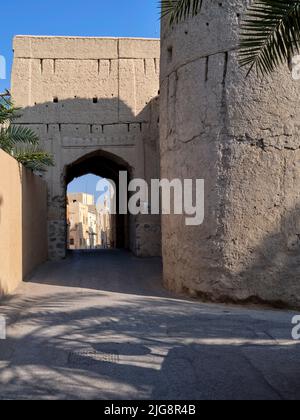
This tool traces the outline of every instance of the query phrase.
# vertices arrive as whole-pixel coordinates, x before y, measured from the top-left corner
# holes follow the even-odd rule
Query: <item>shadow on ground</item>
[[[70,251],[67,259],[56,262],[49,262],[39,268],[30,281],[33,283],[46,284],[56,286],[62,286],[70,288],[78,288],[129,294],[133,294],[149,296],[171,296],[171,294],[162,288],[162,262],[160,258],[138,258],[128,251],[120,250],[104,250]]]
[[[57,265],[47,264],[36,273],[32,282],[24,285],[17,296],[2,302],[0,312],[6,316],[8,321],[8,339],[0,342],[0,399],[30,399],[34,398],[53,399],[177,399],[300,399],[300,387],[299,344],[290,340],[292,313],[269,311],[253,311],[217,305],[207,305],[170,296],[160,286],[160,262],[155,260],[143,262],[125,253],[109,253],[106,257],[102,254],[93,254],[76,255]],[[107,270],[112,265],[118,278],[112,279]]]

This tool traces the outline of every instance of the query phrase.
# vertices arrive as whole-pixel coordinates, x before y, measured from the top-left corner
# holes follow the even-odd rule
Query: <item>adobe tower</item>
[[[253,74],[246,79],[244,70],[239,69],[237,54],[240,21],[248,2],[244,0],[228,0],[224,2],[204,1],[203,11],[197,16],[171,28],[165,20],[162,25],[161,84],[160,108],[161,176],[169,178],[205,178],[205,220],[203,225],[196,228],[185,226],[183,216],[163,217],[163,248],[165,285],[170,289],[213,300],[243,302],[248,301],[295,305],[300,305],[300,108],[300,81],[294,81],[287,65],[270,77],[262,80]]]

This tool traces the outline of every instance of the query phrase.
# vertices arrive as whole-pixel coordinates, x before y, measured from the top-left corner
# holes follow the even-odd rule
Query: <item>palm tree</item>
[[[248,74],[254,69],[260,74],[264,75],[269,74],[282,64],[289,62],[292,56],[299,53],[300,49],[300,0],[254,0],[247,10],[241,25],[241,36],[239,49],[240,55],[240,65],[248,67]],[[163,11],[163,16],[169,16],[171,25],[192,16],[194,16],[200,12],[204,0],[161,0]]]
[[[26,167],[34,171],[42,172],[49,166],[53,166],[53,157],[39,148],[39,137],[31,130],[25,127],[15,124],[17,118],[20,117],[19,109],[14,107],[11,102],[9,92],[0,95],[0,148],[12,156]]]
[[[188,18],[188,17],[197,15],[200,11],[204,0],[161,0],[162,13],[163,17],[168,16],[170,20],[170,25],[172,25]]]

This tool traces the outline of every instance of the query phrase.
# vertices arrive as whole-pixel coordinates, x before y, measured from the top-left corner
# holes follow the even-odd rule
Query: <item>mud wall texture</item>
[[[267,302],[278,305],[300,306],[300,96],[300,82],[294,81],[286,65],[264,81],[253,74],[245,79],[245,71],[240,69],[237,60],[238,33],[240,20],[248,2],[244,0],[229,0],[223,3],[206,0],[202,12],[197,17],[170,28],[166,21],[162,23],[160,122],[161,176],[168,178],[205,178],[205,223],[198,227],[186,227],[182,216],[164,216],[162,224],[165,285],[170,289],[215,301],[254,302]]]
[[[48,172],[46,179],[49,188],[48,209],[49,239],[49,258],[54,259],[63,258],[66,254],[66,187],[69,168],[85,160],[86,173],[89,173],[89,161],[93,160],[94,168],[96,156],[106,159],[107,169],[112,165],[126,167],[131,176],[145,179],[159,178],[159,152],[158,107],[157,97],[159,88],[160,50],[160,40],[141,39],[86,38],[17,36],[14,41],[14,59],[12,77],[12,94],[16,105],[24,108],[24,114],[19,123],[26,125],[37,132],[45,149],[54,154],[55,166]],[[143,218],[130,217],[130,248],[137,256],[160,255],[161,230],[159,217],[148,216]],[[99,160],[96,175],[107,177],[109,173]]]

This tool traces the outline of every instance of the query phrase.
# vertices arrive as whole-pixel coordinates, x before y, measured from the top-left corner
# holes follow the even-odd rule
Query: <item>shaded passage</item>
[[[299,345],[291,340],[291,321],[293,313],[245,309],[234,307],[204,304],[171,295],[161,287],[161,261],[157,259],[139,259],[124,251],[101,250],[96,252],[74,253],[64,261],[46,264],[39,269],[29,283],[22,285],[17,294],[1,302],[0,313],[5,314],[8,320],[8,339],[0,342],[0,398],[137,399],[295,399],[300,397],[300,386]]]

